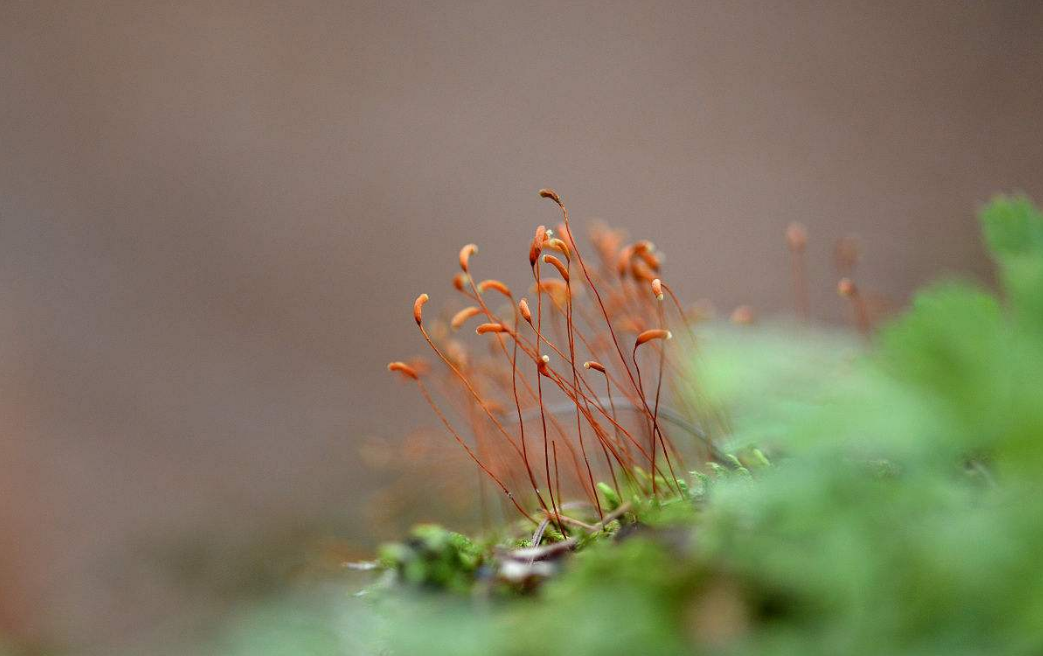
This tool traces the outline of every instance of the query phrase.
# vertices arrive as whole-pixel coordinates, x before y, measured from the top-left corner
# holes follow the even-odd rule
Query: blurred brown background
[[[395,437],[428,420],[420,402],[385,374],[384,363],[421,350],[408,309],[420,290],[445,299],[458,246],[472,240],[483,246],[475,265],[504,278],[523,274],[532,226],[558,219],[536,190],[549,185],[561,192],[578,221],[599,216],[658,243],[670,255],[666,274],[687,297],[782,310],[790,304],[782,230],[793,219],[811,227],[815,311],[828,320],[840,316],[829,261],[832,240],[853,231],[863,238],[863,282],[900,301],[917,285],[948,269],[988,279],[972,213],[993,191],[1018,188],[1043,199],[1043,4],[1037,1],[977,2],[405,3],[316,0],[305,2],[57,2],[2,0],[0,12],[0,632],[98,649],[156,631],[188,608],[209,608],[226,569],[201,565],[266,537],[319,527],[369,541],[361,509],[378,476],[358,463],[358,443],[366,437]],[[196,578],[157,574],[145,553],[190,538],[200,541],[181,555]]]

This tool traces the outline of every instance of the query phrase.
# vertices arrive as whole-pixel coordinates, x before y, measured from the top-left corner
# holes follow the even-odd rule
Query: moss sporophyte
[[[647,239],[626,243],[622,232],[597,224],[588,233],[595,257],[588,259],[574,237],[568,211],[558,192],[544,188],[539,195],[555,203],[562,220],[554,229],[539,225],[527,247],[532,300],[518,296],[501,280],[476,278],[471,264],[480,250],[474,243],[461,247],[452,287],[466,305],[452,312],[448,319],[424,320],[429,294],[419,294],[413,305],[413,320],[440,366],[436,368],[420,358],[387,365],[415,385],[442,425],[512,509],[534,527],[546,519],[562,534],[579,519],[569,516],[565,505],[583,504],[598,521],[623,498],[664,501],[682,496],[687,461],[733,466],[715,445],[715,435],[726,432],[727,421],[700,402],[700,390],[689,365],[697,344],[695,325],[707,316],[702,309],[686,309],[663,275],[664,254]],[[793,223],[784,233],[792,255],[795,305],[802,318],[810,313],[803,257],[808,235],[804,227]],[[734,324],[754,324],[753,310],[743,305],[732,314]],[[469,344],[461,337],[465,326],[475,320],[475,333],[490,343]],[[868,330],[869,313],[857,312],[859,327]],[[841,289],[854,289],[846,277]],[[854,303],[858,294],[847,292]]]
[[[623,244],[621,233],[598,226],[590,234],[597,258],[588,262],[573,235],[568,212],[558,193],[545,189],[539,194],[557,204],[562,221],[554,230],[538,226],[527,250],[534,300],[518,298],[506,284],[494,279],[476,280],[471,266],[479,247],[469,243],[460,250],[454,287],[467,303],[446,322],[425,323],[426,293],[414,301],[413,317],[425,341],[444,368],[438,375],[424,361],[394,362],[388,366],[415,384],[444,427],[521,517],[537,527],[546,519],[562,534],[582,520],[568,516],[565,505],[581,499],[601,522],[618,500],[634,492],[651,499],[664,499],[679,494],[678,472],[684,472],[684,459],[671,434],[675,429],[693,434],[701,441],[701,456],[715,458],[713,445],[696,420],[696,410],[686,391],[695,387],[670,340],[678,329],[694,343],[691,318],[661,274],[662,257],[650,241]],[[472,318],[478,322],[474,333],[492,341],[487,358],[476,358],[458,334]],[[465,438],[434,399],[432,387],[469,423],[470,440]],[[669,428],[663,414],[664,386],[674,393]],[[663,301],[670,296],[670,312]],[[638,475],[641,465],[648,474]]]
[[[986,241],[998,266],[1005,301],[973,284],[946,281],[918,293],[907,312],[880,322],[887,305],[855,276],[859,253],[853,239],[841,239],[835,250],[835,288],[849,313],[852,331],[812,327],[805,256],[809,231],[795,224],[786,229],[797,323],[766,324],[749,305],[731,312],[733,327],[705,322],[706,311],[685,308],[664,279],[662,253],[646,240],[627,244],[619,232],[598,226],[589,233],[592,250],[576,242],[560,195],[542,191],[561,211],[562,222],[552,230],[539,226],[527,247],[532,287],[519,299],[503,281],[473,278],[478,249],[472,243],[461,249],[454,287],[466,305],[436,319],[425,317],[426,293],[413,304],[414,319],[439,366],[417,359],[388,366],[417,389],[515,519],[477,540],[428,524],[380,551],[388,623],[380,648],[397,653],[510,655],[701,654],[1043,654],[1043,585],[1032,575],[1043,543],[1043,376],[1043,216],[1024,198],[998,198],[982,212]],[[469,348],[460,335],[471,321],[476,333]],[[407,590],[443,591],[411,596]]]

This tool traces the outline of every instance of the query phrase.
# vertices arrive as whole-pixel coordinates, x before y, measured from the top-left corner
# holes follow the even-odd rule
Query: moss
[[[863,352],[830,334],[751,329],[716,336],[694,367],[714,413],[731,417],[733,450],[675,482],[656,477],[657,488],[674,492],[654,499],[629,486],[620,494],[604,483],[597,487],[617,517],[590,534],[581,528],[515,560],[535,565],[524,586],[495,587],[500,565],[529,537],[519,526],[500,550],[435,526],[417,527],[407,540],[380,550],[381,563],[406,583],[381,599],[377,654],[492,655],[726,654],[740,656],[1043,654],[1043,586],[1037,573],[1043,538],[1043,337],[1036,311],[1043,306],[1043,285],[1031,284],[1043,266],[1043,218],[1023,201],[1000,200],[985,211],[985,224],[997,259],[1006,273],[1006,302],[972,285],[950,282],[930,287]],[[406,592],[416,587],[457,592],[417,597]],[[646,490],[653,479],[635,466],[635,475]]]
[[[397,574],[404,582],[413,586],[462,592],[470,590],[476,572],[484,557],[483,552],[467,537],[434,524],[423,524],[415,527],[406,541],[382,545],[378,553],[378,560],[384,568]]]

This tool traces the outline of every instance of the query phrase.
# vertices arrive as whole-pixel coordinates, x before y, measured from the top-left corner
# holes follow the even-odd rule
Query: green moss
[[[399,575],[404,582],[413,586],[466,592],[471,588],[475,572],[483,560],[483,552],[469,539],[463,535],[433,524],[423,524],[415,527],[407,541],[382,545],[378,553],[378,560],[384,568]]]

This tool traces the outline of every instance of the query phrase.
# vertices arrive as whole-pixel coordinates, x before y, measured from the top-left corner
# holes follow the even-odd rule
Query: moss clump
[[[404,582],[414,586],[465,592],[470,589],[476,572],[483,559],[483,552],[467,537],[434,524],[423,524],[415,527],[406,541],[383,545],[378,552],[379,563],[387,570],[397,573]]]

